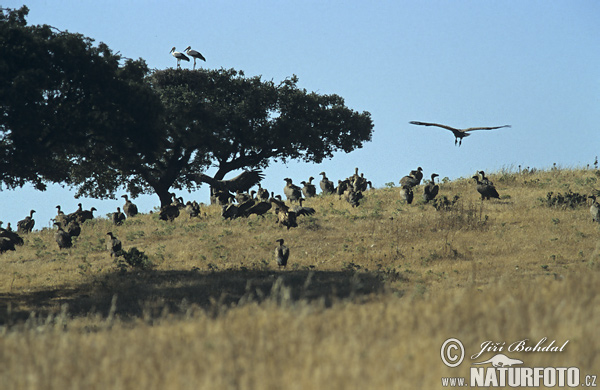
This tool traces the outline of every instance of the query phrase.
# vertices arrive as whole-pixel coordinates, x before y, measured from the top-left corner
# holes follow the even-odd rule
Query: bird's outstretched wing
[[[209,184],[214,188],[235,193],[237,191],[247,191],[252,187],[258,184],[264,177],[261,170],[251,170],[249,171],[245,171],[233,178],[228,180],[218,180],[204,174],[190,175],[191,179],[197,182],[204,182]]]
[[[462,131],[467,132],[477,130],[490,130],[502,128],[509,127],[511,127],[511,125],[502,125],[504,126],[490,127],[474,127],[465,129]]]
[[[425,126],[435,126],[443,128],[454,132],[457,131],[459,132],[462,131],[462,130],[450,127],[450,126],[434,123],[421,122],[417,121],[411,121],[410,124]]]

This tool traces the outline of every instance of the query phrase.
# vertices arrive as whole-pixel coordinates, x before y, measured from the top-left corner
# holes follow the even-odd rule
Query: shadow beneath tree
[[[229,307],[251,302],[260,302],[269,299],[279,303],[320,300],[326,308],[339,299],[363,299],[370,294],[380,292],[384,289],[384,276],[379,272],[322,271],[229,270],[212,272],[188,271],[151,271],[114,272],[81,285],[19,294],[0,294],[0,325],[10,325],[27,320],[34,311],[38,317],[59,313],[66,303],[69,316],[77,317],[95,314],[107,316],[110,311],[123,320],[139,318],[149,319],[162,316],[166,311],[170,313],[184,313],[190,308],[200,308],[215,315]]]

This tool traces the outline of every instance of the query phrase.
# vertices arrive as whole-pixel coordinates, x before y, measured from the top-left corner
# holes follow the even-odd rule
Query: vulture
[[[484,183],[479,180],[479,176],[476,175],[472,177],[475,179],[477,184],[476,188],[479,193],[481,194],[482,200],[482,201],[485,199],[489,200],[491,198],[495,198],[499,199],[499,195],[497,191],[493,185]]]
[[[54,237],[56,242],[57,242],[59,249],[69,248],[72,247],[72,243],[71,236],[66,232],[63,229],[59,223],[55,222],[54,225],[56,225],[58,230],[55,233]]]
[[[600,205],[596,200],[596,196],[594,195],[587,196],[592,199],[592,204],[590,208],[590,213],[594,222],[596,222],[600,223]]]
[[[405,201],[407,204],[411,204],[413,200],[414,196],[414,194],[411,186],[407,185],[402,185],[400,189],[400,191],[401,199]]]
[[[35,224],[35,220],[32,218],[34,213],[37,211],[33,210],[30,210],[30,212],[29,216],[25,217],[24,219],[17,222],[17,232],[22,233],[29,233],[32,231]]]
[[[477,130],[490,130],[503,128],[507,127],[511,127],[510,125],[506,125],[493,127],[475,127],[464,129],[458,129],[445,125],[434,123],[429,123],[416,121],[412,121],[409,123],[414,125],[429,126],[436,126],[445,129],[450,130],[454,134],[455,138],[455,146],[457,142],[460,147],[463,138],[469,136],[469,132]]]
[[[264,177],[261,170],[253,170],[249,171],[245,171],[233,178],[228,180],[218,180],[204,174],[192,174],[188,175],[189,179],[198,183],[203,182],[209,184],[215,192],[219,190],[224,192],[233,193],[237,191],[247,191],[252,187],[258,184]]]
[[[171,204],[161,207],[159,214],[159,219],[172,222],[173,220],[179,216],[180,212],[179,207],[176,205]]]
[[[298,216],[308,215],[312,215],[316,212],[314,208],[310,207],[303,206],[302,203],[305,199],[301,198],[299,200],[299,205],[297,206],[292,207],[291,210],[292,211]]]
[[[311,176],[308,181],[309,182],[302,181],[301,184],[303,184],[302,191],[302,192],[306,198],[308,198],[316,196],[316,188],[314,184],[312,184],[312,180],[315,178]]]
[[[23,245],[24,243],[23,239],[15,232],[10,229],[10,222],[8,225],[8,230],[1,227],[2,222],[0,222],[0,254],[8,250],[15,251],[15,245]]]
[[[432,173],[431,177],[431,181],[424,187],[423,198],[424,202],[426,203],[432,200],[436,197],[439,192],[439,185],[435,184],[435,177],[439,176],[438,174],[434,173]]]
[[[191,219],[193,217],[198,217],[200,214],[200,205],[194,199],[193,203],[192,201],[188,201],[186,204],[185,208],[186,214],[187,212]]]
[[[268,201],[270,197],[269,191],[263,188],[262,188],[260,183],[258,183],[258,185],[257,198],[262,201]]]
[[[125,199],[125,203],[123,207],[124,212],[128,218],[132,217],[138,214],[138,210],[137,206],[130,201],[127,194],[120,196]]]
[[[257,201],[253,206],[246,210],[245,214],[248,216],[252,214],[260,215],[264,214],[270,210],[272,206],[270,202],[262,201]]]
[[[283,179],[286,181],[286,185],[283,190],[284,193],[289,201],[298,201],[302,196],[302,189],[292,183],[292,179],[288,178]]]
[[[116,256],[114,257],[119,256],[120,253],[122,249],[122,244],[120,240],[114,236],[112,232],[108,232],[109,239],[106,244],[107,249],[109,252],[111,257]]]
[[[481,182],[485,184],[492,185],[493,185],[493,181],[492,183],[485,175],[484,171],[480,171],[478,172],[481,176]]]
[[[122,212],[121,211],[120,207],[117,207],[117,211],[112,213],[111,215],[111,219],[114,225],[122,225],[126,218],[125,214]]]
[[[402,186],[407,185],[411,187],[413,187],[419,185],[423,177],[423,173],[421,172],[424,170],[420,167],[418,167],[417,170],[414,170],[409,173],[410,174],[401,178],[400,183]]]
[[[322,191],[323,194],[332,194],[335,192],[335,188],[334,183],[327,178],[325,172],[321,172],[320,174],[323,178],[320,182],[320,187]]]
[[[271,197],[270,201],[276,213],[277,217],[277,223],[280,225],[286,226],[288,230],[292,227],[298,227],[296,213],[291,210],[288,206],[286,206],[284,202],[276,198]]]
[[[350,185],[349,185],[343,195],[348,203],[349,202],[352,206],[352,207],[356,207],[360,205],[360,201],[363,197],[363,195],[361,191],[357,191]]]
[[[275,253],[277,264],[279,268],[284,267],[284,269],[287,265],[288,260],[289,256],[289,249],[288,247],[284,245],[284,239],[279,239],[275,241],[279,243],[275,250]]]

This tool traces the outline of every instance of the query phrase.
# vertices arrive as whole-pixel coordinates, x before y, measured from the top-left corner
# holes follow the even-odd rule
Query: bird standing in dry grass
[[[114,236],[112,232],[108,232],[107,234],[110,238],[106,245],[107,249],[109,252],[111,257],[116,256],[118,256],[120,251],[122,250],[122,244],[120,240]]]
[[[600,224],[600,205],[596,200],[596,196],[594,195],[587,196],[592,199],[592,204],[590,207],[590,213],[592,216],[594,222],[599,222]]]
[[[275,242],[279,242],[279,246],[276,247],[275,252],[277,263],[277,264],[281,270],[282,267],[286,268],[288,260],[289,256],[289,249],[288,247],[284,245],[284,239],[279,239]]]
[[[457,142],[460,147],[463,138],[471,135],[467,132],[478,130],[490,130],[502,128],[507,127],[511,127],[510,125],[506,125],[494,127],[475,127],[464,129],[458,129],[445,125],[434,123],[429,123],[416,121],[412,121],[408,123],[415,125],[428,126],[435,126],[452,131],[455,137],[455,146]]]
[[[480,193],[482,201],[485,199],[489,200],[491,198],[495,198],[499,199],[500,198],[498,193],[494,185],[487,183],[485,183],[479,180],[479,176],[475,175],[472,178],[476,180],[476,184],[477,184],[476,188],[479,193]]]

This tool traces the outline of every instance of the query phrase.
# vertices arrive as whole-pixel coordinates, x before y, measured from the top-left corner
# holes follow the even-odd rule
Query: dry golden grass
[[[188,389],[273,389],[286,388],[369,389],[440,388],[441,376],[468,376],[469,361],[454,370],[442,365],[439,348],[448,337],[461,339],[469,355],[477,352],[482,341],[555,340],[558,344],[570,340],[563,353],[511,353],[529,366],[580,367],[582,374],[597,374],[600,361],[595,334],[600,323],[598,276],[600,256],[599,225],[592,222],[587,207],[567,208],[546,207],[542,201],[550,191],[588,194],[598,187],[599,174],[591,170],[555,170],[524,174],[505,172],[488,175],[495,183],[502,199],[481,203],[472,180],[462,179],[442,184],[440,195],[461,196],[453,211],[440,212],[418,201],[409,206],[399,200],[398,187],[367,191],[362,205],[354,209],[334,196],[307,200],[306,205],[318,210],[314,218],[299,217],[299,227],[288,231],[277,226],[272,216],[223,221],[218,207],[205,207],[203,218],[190,220],[185,215],[170,223],[157,220],[156,215],[142,215],[117,228],[101,218],[86,224],[73,249],[59,252],[48,229],[28,235],[25,246],[0,256],[3,271],[0,277],[0,383],[6,389]],[[135,247],[144,251],[155,265],[154,269],[120,272],[103,247],[108,229],[123,241],[125,249]],[[273,258],[276,238],[284,238],[292,251],[287,271],[278,271]]]

